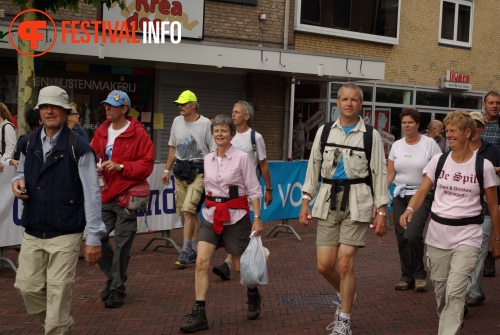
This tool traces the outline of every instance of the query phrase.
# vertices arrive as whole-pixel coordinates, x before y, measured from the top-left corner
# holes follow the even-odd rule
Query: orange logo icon
[[[9,36],[10,42],[14,49],[20,53],[25,56],[32,57],[38,57],[43,55],[49,51],[54,45],[56,41],[57,32],[55,22],[49,15],[42,11],[34,9],[28,9],[18,14],[11,22],[9,29]],[[14,41],[12,34],[13,30],[13,26],[16,21],[19,17],[28,12],[36,12],[45,15],[48,19],[52,23],[54,32],[52,42],[48,48],[44,51],[38,54],[29,54],[24,52],[20,50]],[[44,34],[42,31],[47,29],[47,22],[39,20],[29,20],[27,21],[23,21],[18,25],[17,30],[19,38],[23,40],[28,41],[31,49],[36,50],[38,49],[39,43],[45,39]]]

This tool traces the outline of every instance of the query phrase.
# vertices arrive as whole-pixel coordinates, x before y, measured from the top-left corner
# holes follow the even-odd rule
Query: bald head
[[[441,121],[437,120],[433,120],[428,124],[427,128],[428,132],[428,136],[431,138],[435,138],[442,135],[444,128],[443,124]]]

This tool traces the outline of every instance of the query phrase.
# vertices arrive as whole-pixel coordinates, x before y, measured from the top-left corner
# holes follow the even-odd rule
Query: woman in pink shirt
[[[435,155],[424,169],[422,183],[400,219],[400,224],[405,230],[411,223],[412,216],[422,204],[427,194],[436,182],[434,198],[431,209],[431,218],[426,236],[427,252],[427,263],[430,270],[437,302],[437,310],[439,317],[439,335],[458,334],[463,324],[465,294],[468,279],[476,263],[482,239],[482,230],[483,212],[480,185],[476,173],[476,164],[483,164],[483,187],[494,230],[495,243],[494,250],[495,258],[500,258],[500,219],[496,189],[496,176],[492,163],[478,156],[469,147],[469,141],[475,133],[476,123],[467,112],[456,111],[448,114],[444,120],[446,134],[451,152],[447,157],[436,181],[435,175],[439,159],[443,154]]]
[[[195,274],[195,284],[196,300],[188,321],[181,326],[180,330],[184,332],[193,332],[209,328],[205,310],[207,293],[209,288],[209,272],[211,260],[214,252],[223,240],[227,252],[237,259],[242,255],[249,242],[249,234],[259,235],[263,229],[260,213],[260,200],[262,193],[250,156],[246,153],[233,147],[230,142],[236,133],[236,128],[230,116],[224,115],[217,115],[212,122],[212,131],[217,149],[204,157],[204,181],[206,197],[205,207],[202,212],[203,216],[199,234],[198,251]],[[253,320],[258,318],[260,314],[261,297],[257,287],[248,287],[247,295],[248,301],[247,318]],[[255,219],[253,225],[250,224],[248,198],[253,204]]]

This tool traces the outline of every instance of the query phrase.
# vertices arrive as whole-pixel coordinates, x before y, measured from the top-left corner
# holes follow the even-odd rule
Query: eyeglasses
[[[71,113],[70,116],[78,115],[79,117],[79,114],[77,113]]]

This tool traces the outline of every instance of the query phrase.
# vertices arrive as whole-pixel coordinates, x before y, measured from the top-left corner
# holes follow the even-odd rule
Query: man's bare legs
[[[354,262],[358,249],[356,246],[342,245],[338,246],[323,246],[317,247],[317,266],[318,270],[329,283],[341,294],[342,302],[342,313],[350,314],[353,304],[356,287],[356,280],[354,270]]]

